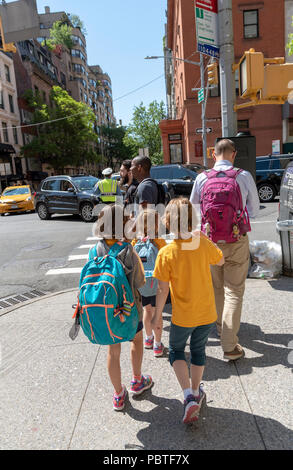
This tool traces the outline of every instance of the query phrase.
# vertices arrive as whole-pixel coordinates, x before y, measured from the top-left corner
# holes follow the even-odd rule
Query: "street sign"
[[[218,9],[217,0],[195,0],[196,20],[197,48],[198,51],[204,54],[212,57],[219,58],[220,56],[219,38],[218,29]]]
[[[203,132],[203,128],[197,128],[196,130],[196,134],[202,134]],[[210,133],[212,132],[212,128],[208,127],[206,129],[206,133]]]
[[[198,103],[200,103],[204,101],[204,90],[202,87],[198,92]]]

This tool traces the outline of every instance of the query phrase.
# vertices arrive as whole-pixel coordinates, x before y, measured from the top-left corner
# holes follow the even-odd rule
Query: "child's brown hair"
[[[133,231],[136,237],[148,237],[151,239],[159,238],[162,232],[162,224],[160,215],[157,211],[147,208],[140,211],[136,219],[133,227]]]
[[[126,215],[124,210],[122,206],[117,204],[113,204],[104,207],[100,213],[96,222],[94,232],[95,236],[99,238],[114,239],[123,239],[125,236],[124,230],[125,226],[129,219],[129,216]]]
[[[193,206],[190,201],[186,198],[181,197],[181,198],[172,199],[167,206],[164,218],[164,222],[168,231],[168,232],[172,233],[180,238],[188,238],[188,233],[190,239],[190,233],[197,229],[198,223],[198,218],[195,210]]]

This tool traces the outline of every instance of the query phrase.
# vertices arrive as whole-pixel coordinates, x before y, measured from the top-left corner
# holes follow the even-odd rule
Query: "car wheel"
[[[265,203],[271,202],[275,199],[276,193],[274,186],[269,183],[263,183],[258,186],[258,193],[260,201],[260,202]]]
[[[93,221],[94,220],[93,213],[93,206],[89,203],[85,203],[81,206],[80,213],[81,217],[83,221],[88,223]]]
[[[43,203],[40,203],[37,207],[37,211],[38,215],[41,220],[49,220],[51,216],[51,215],[48,210],[47,206]]]

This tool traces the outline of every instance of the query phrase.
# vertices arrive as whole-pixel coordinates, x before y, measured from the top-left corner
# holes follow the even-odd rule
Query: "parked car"
[[[293,161],[293,154],[284,154],[280,155],[270,155],[258,157],[256,159],[256,182],[260,201],[264,203],[273,201],[280,193],[281,181],[286,167],[290,161]]]
[[[164,183],[168,185],[168,190],[171,196],[172,197],[181,196],[190,196],[193,186],[195,180],[199,173],[203,172],[207,168],[199,164],[169,164],[165,165],[152,166],[151,170],[151,177],[156,180],[160,183],[164,185]]]
[[[94,220],[92,212],[95,205],[99,203],[100,199],[94,192],[94,189],[99,180],[98,178],[92,176],[80,175],[74,176],[54,176],[46,178],[39,186],[35,196],[35,208],[41,220],[49,220],[52,214],[79,214],[85,222],[90,222]]]
[[[2,217],[7,213],[14,213],[19,212],[34,211],[34,207],[33,196],[29,185],[25,185],[23,186],[17,186],[7,187],[3,192],[0,198],[0,213]]]

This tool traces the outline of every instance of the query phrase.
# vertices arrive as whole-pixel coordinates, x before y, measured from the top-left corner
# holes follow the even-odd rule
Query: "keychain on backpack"
[[[239,239],[240,232],[239,228],[237,224],[234,224],[233,227],[233,235],[234,237]]]

